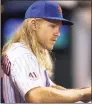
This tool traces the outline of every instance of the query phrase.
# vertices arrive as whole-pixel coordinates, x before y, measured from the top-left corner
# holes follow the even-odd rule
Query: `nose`
[[[53,35],[58,36],[60,35],[60,27],[57,27],[55,30],[55,34]]]

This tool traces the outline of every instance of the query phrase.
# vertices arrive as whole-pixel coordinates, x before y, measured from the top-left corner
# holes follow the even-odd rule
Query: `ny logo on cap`
[[[58,6],[58,10],[61,15],[62,12],[62,10],[59,4]]]

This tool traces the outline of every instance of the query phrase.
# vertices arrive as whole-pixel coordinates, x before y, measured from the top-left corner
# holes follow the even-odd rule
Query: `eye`
[[[49,25],[53,28],[55,28],[57,26],[53,24]]]

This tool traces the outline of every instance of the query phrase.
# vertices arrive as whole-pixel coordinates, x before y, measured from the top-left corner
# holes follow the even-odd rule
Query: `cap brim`
[[[74,24],[70,21],[66,19],[62,18],[49,17],[45,17],[44,19],[57,20],[62,21],[62,24],[65,25],[72,25]]]
[[[70,21],[66,19],[62,19],[62,24],[65,25],[72,25],[74,24]]]

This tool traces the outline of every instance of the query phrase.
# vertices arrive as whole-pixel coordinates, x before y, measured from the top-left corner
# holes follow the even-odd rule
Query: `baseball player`
[[[62,10],[60,6],[57,3],[49,1],[38,1],[34,3],[27,9],[27,10],[25,14],[25,19],[15,34],[3,48],[2,53],[2,68],[4,72],[3,83],[3,95],[5,103],[31,103],[33,102],[37,103],[37,102],[41,103],[45,102],[54,103],[54,102],[59,103],[68,103],[80,101],[87,102],[91,100],[91,88],[79,89],[67,89],[61,86],[57,85],[53,82],[50,80],[49,76],[53,67],[53,63],[49,53],[52,50],[56,40],[60,33],[59,32],[61,25],[70,25],[74,24],[70,21],[63,18]]]

